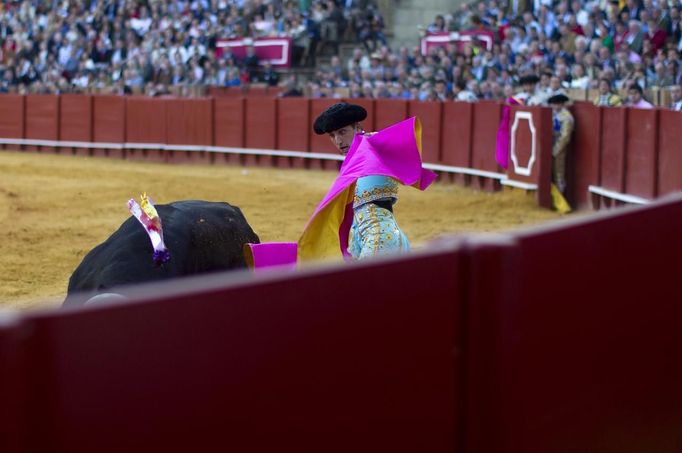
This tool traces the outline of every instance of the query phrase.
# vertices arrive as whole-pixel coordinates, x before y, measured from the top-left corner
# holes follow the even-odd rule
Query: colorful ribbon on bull
[[[297,244],[297,257],[299,262],[343,257],[348,259],[348,237],[353,218],[352,203],[357,179],[365,176],[382,175],[391,177],[403,184],[424,190],[435,180],[436,176],[434,172],[422,168],[421,123],[416,117],[412,117],[371,135],[356,135],[335,181],[310,218]],[[280,244],[250,244],[246,252],[252,256],[254,268],[267,267],[269,262],[284,263],[279,254],[290,256],[294,242]]]
[[[154,263],[158,266],[170,260],[170,253],[164,243],[161,219],[154,206],[152,199],[145,193],[141,195],[141,201],[139,205],[132,197],[128,202],[128,208],[132,215],[141,223],[148,235],[151,241],[153,249],[153,253],[152,258]]]

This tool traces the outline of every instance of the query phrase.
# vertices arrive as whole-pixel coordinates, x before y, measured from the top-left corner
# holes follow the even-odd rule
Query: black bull
[[[90,251],[70,277],[65,305],[82,305],[91,297],[97,294],[110,292],[111,288],[138,283],[168,279],[182,276],[247,267],[242,247],[247,243],[259,243],[259,238],[250,227],[240,209],[226,203],[190,200],[155,206],[162,222],[164,241],[171,255],[167,263],[157,266],[152,259],[153,248],[144,227],[132,215],[107,240]]]

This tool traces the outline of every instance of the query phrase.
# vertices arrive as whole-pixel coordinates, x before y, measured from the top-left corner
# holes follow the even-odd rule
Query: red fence
[[[336,99],[274,98],[270,96],[224,97],[197,99],[164,99],[143,97],[3,95],[0,101],[0,142],[10,147],[21,143],[25,149],[172,161],[223,162],[286,166],[336,167],[338,155],[327,137],[314,134],[311,125],[313,119]],[[568,163],[569,186],[568,199],[578,206],[587,206],[595,195],[640,203],[682,189],[682,132],[678,125],[682,119],[682,113],[665,110],[647,110],[616,108],[600,108],[584,102],[578,102],[571,108],[577,121]],[[537,158],[529,177],[501,169],[495,161],[496,134],[502,105],[491,101],[472,103],[444,103],[391,100],[353,100],[368,109],[368,117],[363,125],[366,130],[377,130],[410,116],[419,116],[423,124],[423,148],[425,161],[444,173],[459,175],[462,182],[489,189],[498,188],[501,180],[515,180],[539,187],[540,205],[547,205],[550,127],[547,121],[548,109],[514,109],[532,114],[522,117],[535,124],[536,136],[530,136],[524,121],[518,131],[519,155],[530,156],[531,142],[536,144]],[[323,153],[312,160],[294,152],[280,158],[272,153],[255,153],[240,148]],[[211,147],[228,147],[232,150],[207,149]],[[159,151],[161,145],[173,145]]]
[[[677,359],[682,345],[676,263],[682,246],[682,195],[673,199],[630,210],[494,239],[443,240],[429,251],[398,258],[289,273],[218,275],[132,289],[131,303],[65,311],[32,314],[0,324],[0,449],[4,452],[103,452],[128,450],[199,451],[203,450],[333,452],[561,452],[566,451],[677,452],[682,441],[682,362]],[[366,292],[351,281],[387,282],[376,291]]]
[[[588,203],[588,186],[597,186],[607,190],[648,200],[673,192],[682,190],[682,167],[679,157],[682,153],[682,130],[677,126],[682,120],[682,114],[665,109],[644,110],[640,109],[596,107],[587,103],[577,103],[572,107],[576,118],[576,130],[572,147],[573,157],[573,196],[580,205]]]

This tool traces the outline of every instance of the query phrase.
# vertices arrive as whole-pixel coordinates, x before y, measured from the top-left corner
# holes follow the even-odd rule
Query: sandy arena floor
[[[296,241],[308,218],[334,179],[335,172],[215,166],[177,166],[105,159],[9,152],[0,152],[0,270],[0,308],[27,308],[59,305],[65,296],[69,276],[87,252],[114,232],[129,215],[126,204],[128,199],[146,191],[158,204],[184,199],[223,201],[239,206],[262,241]],[[453,185],[436,183],[425,192],[404,188],[395,210],[399,223],[415,247],[446,233],[510,230],[520,226],[550,221],[560,217],[557,213],[538,208],[533,197],[523,191],[509,190],[499,193],[487,193]]]

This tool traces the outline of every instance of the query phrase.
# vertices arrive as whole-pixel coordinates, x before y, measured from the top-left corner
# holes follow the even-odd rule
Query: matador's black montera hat
[[[344,127],[364,120],[367,116],[367,111],[362,107],[358,105],[343,102],[332,105],[319,115],[315,121],[313,127],[316,134],[320,135],[334,131]]]

